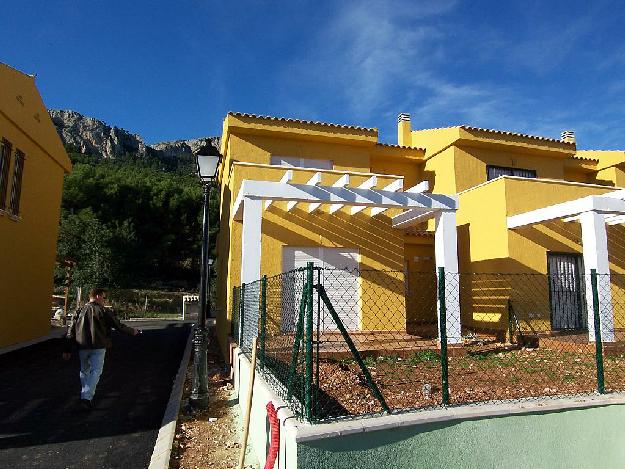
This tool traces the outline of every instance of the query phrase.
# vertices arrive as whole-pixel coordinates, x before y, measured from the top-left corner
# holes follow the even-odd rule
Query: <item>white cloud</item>
[[[601,118],[614,123],[617,99],[601,100],[596,93],[585,102],[573,102],[575,94],[583,92],[575,88],[568,100],[566,87],[575,86],[575,80],[567,82],[561,71],[563,64],[568,64],[580,43],[591,33],[596,25],[591,14],[561,21],[563,28],[541,19],[536,10],[533,17],[518,17],[529,29],[526,39],[516,41],[505,31],[482,25],[458,24],[455,1],[377,2],[369,0],[362,2],[342,2],[310,40],[309,48],[291,66],[289,79],[319,101],[306,104],[307,115],[322,119],[328,114],[338,115],[355,123],[380,127],[381,140],[394,141],[396,115],[400,112],[411,112],[414,128],[422,128],[466,124],[534,134],[557,138],[562,130],[575,129],[580,137],[586,136],[598,146],[618,144],[617,126],[612,130],[597,124]],[[614,60],[606,60],[606,66],[621,60],[622,51],[613,51]],[[623,90],[617,83],[607,91],[615,94]],[[548,82],[551,77],[554,83],[532,86],[532,80]],[[551,87],[557,87],[559,94],[551,93]]]
[[[450,10],[455,2],[396,2],[385,4],[381,2],[367,1],[358,3],[344,2],[338,9],[325,28],[319,30],[313,41],[313,50],[306,59],[298,61],[296,68],[299,77],[308,77],[339,90],[354,115],[365,116],[379,112],[384,107],[394,90],[406,88],[406,84],[417,86],[425,80],[427,63],[424,59],[437,56],[441,59],[441,51],[436,49],[444,34],[427,20]]]

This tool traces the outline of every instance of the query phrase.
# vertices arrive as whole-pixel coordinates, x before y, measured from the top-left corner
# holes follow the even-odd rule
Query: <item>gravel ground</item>
[[[498,349],[474,351],[465,356],[449,357],[450,404],[463,404],[497,400],[505,400],[594,393],[597,389],[595,356],[581,351],[559,351],[548,349]],[[431,407],[442,404],[440,358],[436,350],[427,351],[423,350],[404,358],[392,355],[366,359],[365,363],[390,408],[396,410]],[[320,386],[315,399],[315,415],[320,419],[381,412],[383,408],[371,391],[358,365],[352,360],[326,360],[321,361],[319,368],[319,378]],[[607,391],[625,390],[625,355],[605,357],[605,379]]]
[[[209,409],[205,411],[195,412],[188,406],[188,399],[191,391],[193,363],[189,364],[184,388],[181,412],[178,420],[170,465],[171,469],[193,469],[198,468],[229,469],[237,467],[240,453],[242,434],[242,419],[237,397],[228,373],[224,371],[225,364],[214,339],[211,338],[208,354],[209,392],[210,400]],[[248,444],[245,462],[245,468],[255,469],[260,467]]]

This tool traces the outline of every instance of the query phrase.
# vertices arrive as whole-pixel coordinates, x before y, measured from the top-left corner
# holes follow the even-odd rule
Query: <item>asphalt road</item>
[[[150,321],[144,322],[133,322],[131,326],[143,329],[144,333],[134,338],[114,331],[112,349],[107,351],[104,369],[94,400],[94,409],[85,413],[79,405],[79,361],[76,352],[68,362],[61,360],[63,344],[61,339],[54,339],[0,356],[0,468],[143,468],[148,466],[152,452],[190,329],[190,324],[177,321]]]

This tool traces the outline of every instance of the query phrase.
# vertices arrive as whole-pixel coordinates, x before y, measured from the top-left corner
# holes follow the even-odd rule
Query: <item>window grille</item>
[[[10,204],[9,211],[13,216],[18,216],[19,212],[21,194],[22,180],[25,156],[20,150],[16,150],[15,155],[15,163],[14,168]]]
[[[7,140],[3,138],[0,144],[0,210],[6,209],[6,200],[8,185],[9,168],[10,164],[10,158],[12,147],[11,143]]]
[[[487,168],[487,180],[491,180],[501,176],[512,176],[528,178],[536,178],[537,176],[535,170],[516,168],[507,167],[493,166],[489,165]]]

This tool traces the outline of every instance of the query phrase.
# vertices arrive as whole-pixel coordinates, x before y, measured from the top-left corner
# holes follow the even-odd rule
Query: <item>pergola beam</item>
[[[610,215],[605,217],[605,221],[607,225],[615,225],[625,223],[625,214],[621,214],[623,215]]]
[[[400,191],[403,187],[403,179],[397,179],[386,186],[382,189],[385,190],[395,192]],[[384,212],[388,208],[380,207],[376,207],[371,209],[371,216],[374,216]]]
[[[393,192],[375,189],[349,188],[322,186],[310,186],[303,184],[285,184],[277,182],[245,180],[242,184],[233,208],[233,219],[241,220],[243,209],[243,199],[260,200],[290,201],[327,204],[344,206],[345,205],[372,207],[400,208],[407,209],[417,208],[433,210],[456,210],[458,205],[458,197],[449,195],[400,192]]]
[[[429,218],[435,218],[435,251],[436,265],[450,275],[445,275],[445,303],[447,307],[447,343],[461,343],[460,303],[459,284],[454,276],[458,271],[456,221],[455,211],[458,207],[458,195],[454,196],[407,191],[396,191],[398,183],[388,185],[383,189],[372,189],[378,181],[371,178],[357,188],[342,187],[350,181],[346,174],[332,186],[319,186],[317,178],[311,178],[308,184],[301,184],[248,180],[243,180],[233,207],[233,220],[243,220],[241,248],[241,283],[249,283],[260,279],[262,227],[262,205],[265,200],[285,201],[289,203],[328,204],[334,206],[346,206],[380,208],[397,208],[407,210],[414,216],[417,212]],[[437,309],[441,315],[441,304]],[[428,186],[422,185],[421,189]]]
[[[625,201],[617,197],[595,196],[594,195],[538,209],[508,217],[507,223],[509,229],[513,229],[543,222],[571,217],[587,212],[625,214]]]
[[[425,211],[417,209],[410,209],[392,218],[392,227],[397,229],[406,228],[422,222],[433,217],[434,213],[433,211]]]
[[[413,209],[411,209],[392,218],[392,226],[395,228],[405,228],[412,226],[433,217],[433,212],[429,211],[425,212]],[[418,184],[406,190],[405,192],[414,193],[422,193],[429,190],[429,181],[423,181]]]
[[[305,183],[306,185],[315,186],[319,185],[321,182],[321,173],[319,172],[315,172],[312,177]],[[287,212],[291,211],[291,209],[297,205],[297,201],[292,201],[287,203]]]
[[[369,189],[374,188],[377,184],[377,176],[374,175],[369,178],[358,186],[359,189]],[[367,207],[359,206],[353,206],[351,209],[350,213],[353,215],[365,209]]]
[[[335,204],[337,205],[333,205],[328,209],[328,213],[332,214],[333,213],[337,212],[343,208],[343,204]],[[347,183],[343,185],[338,184],[340,180],[335,183],[337,184],[332,184],[332,187],[346,187],[349,183],[349,174],[345,174],[344,177],[347,177],[346,182],[347,180]]]
[[[349,185],[350,179],[350,175],[348,174],[343,174],[339,179],[332,184],[332,187],[345,187]],[[320,207],[321,203],[311,203],[308,210],[310,214],[316,210],[316,209]]]
[[[284,184],[288,183],[292,180],[293,176],[293,170],[287,170],[280,180],[279,182]],[[264,207],[266,210],[270,206],[272,201],[271,200],[267,200],[268,201],[265,201]]]

